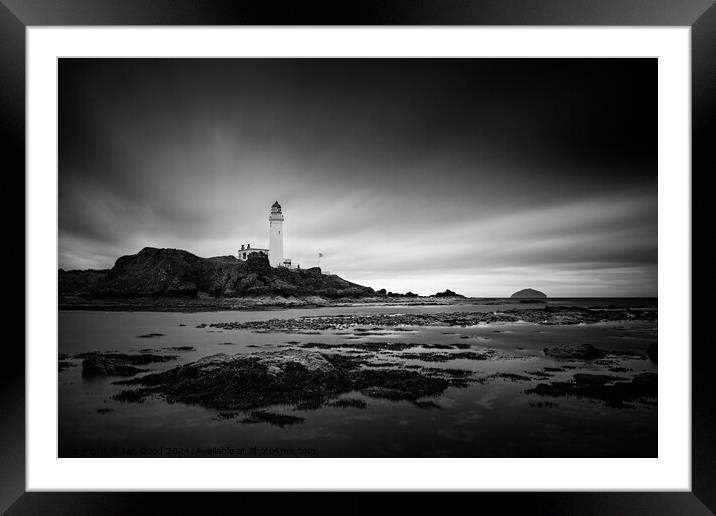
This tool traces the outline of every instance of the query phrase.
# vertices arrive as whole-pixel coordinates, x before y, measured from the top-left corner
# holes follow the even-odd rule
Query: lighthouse
[[[283,239],[283,224],[284,218],[280,204],[276,201],[272,206],[269,218],[270,226],[269,251],[269,262],[272,267],[278,267],[282,265],[284,260]]]

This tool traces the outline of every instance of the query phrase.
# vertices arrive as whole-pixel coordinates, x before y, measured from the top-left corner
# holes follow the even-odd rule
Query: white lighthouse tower
[[[270,266],[277,267],[281,266],[284,260],[283,239],[283,224],[284,218],[280,205],[277,200],[271,207],[271,213],[269,218],[270,224],[269,255]]]

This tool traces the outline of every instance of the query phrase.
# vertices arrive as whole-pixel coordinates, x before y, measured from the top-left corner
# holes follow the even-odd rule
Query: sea
[[[211,328],[213,323],[254,321],[307,316],[460,312],[487,312],[545,307],[545,303],[520,303],[508,300],[473,300],[447,305],[374,304],[270,310],[194,312],[59,311],[57,355],[67,355],[73,366],[58,372],[58,455],[64,457],[656,457],[658,440],[658,402],[654,398],[616,407],[599,400],[569,396],[551,397],[525,392],[544,381],[570,381],[575,373],[615,375],[627,379],[644,372],[657,372],[657,363],[645,358],[620,358],[618,374],[599,361],[576,361],[564,370],[565,362],[545,355],[544,348],[589,344],[601,349],[644,353],[650,344],[658,341],[657,321],[626,321],[570,325],[542,325],[522,322],[481,324],[469,327],[408,327],[367,336],[337,335],[332,329],[318,334],[262,333],[249,330]],[[138,404],[112,398],[125,388],[113,376],[85,377],[77,354],[89,352],[172,353],[178,359],[151,365],[152,371],[166,370],[217,353],[233,354],[286,349],[287,342],[346,343],[359,348],[362,343],[384,341],[432,344],[468,344],[476,350],[496,350],[495,360],[453,360],[428,366],[468,369],[487,381],[452,387],[426,404],[370,397],[355,391],[341,396],[365,402],[365,406],[328,406],[303,410],[281,405],[265,408],[273,413],[294,416],[299,423],[280,426],[271,422],[248,422],[247,417],[222,418],[218,410],[151,397]],[[557,298],[546,301],[551,306],[618,308],[658,308],[657,298]],[[531,374],[546,368],[554,371],[548,379]],[[531,377],[516,382],[511,375]],[[191,351],[168,351],[189,346]]]

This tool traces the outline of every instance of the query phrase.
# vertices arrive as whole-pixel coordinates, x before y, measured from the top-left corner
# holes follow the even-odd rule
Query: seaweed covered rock
[[[630,402],[656,398],[658,387],[657,374],[648,372],[634,376],[630,381],[624,378],[609,375],[575,374],[572,381],[562,382],[542,383],[531,389],[526,389],[526,393],[555,397],[572,396],[601,401],[611,406],[618,407],[626,406]]]
[[[337,368],[319,353],[287,350],[283,352],[262,352],[232,355],[218,354],[205,357],[195,362],[163,372],[147,375],[127,383],[133,383],[152,387],[154,392],[163,395],[169,402],[181,402],[219,409],[247,409],[280,403],[295,404],[317,399],[326,399],[333,394],[346,390],[350,384],[345,372]]]
[[[544,348],[544,352],[546,356],[563,360],[595,360],[602,359],[606,357],[618,357],[628,359],[646,359],[646,356],[639,352],[631,350],[605,350],[597,348],[589,344],[582,344],[574,346],[562,346],[550,348]]]
[[[606,351],[597,348],[589,344],[581,344],[583,345],[571,346],[564,346],[544,349],[545,355],[554,358],[566,360],[594,360],[603,358],[607,355]]]
[[[91,357],[85,358],[82,363],[82,374],[85,376],[102,376],[106,375],[123,376],[131,376],[144,371],[125,362],[100,355]]]
[[[77,365],[69,361],[63,360],[59,360],[58,363],[58,372],[62,372],[68,369],[69,368],[76,366]]]
[[[343,393],[358,390],[369,396],[392,399],[416,400],[422,397],[440,395],[452,384],[442,376],[401,369],[383,369],[379,371],[363,367],[365,360],[356,357],[298,349],[288,349],[280,351],[267,351],[232,355],[216,354],[170,370],[120,382],[126,385],[140,385],[140,389],[123,391],[116,398],[127,401],[140,401],[145,395],[158,394],[170,402],[180,402],[224,410],[248,410],[277,404],[316,408]]]
[[[275,426],[282,427],[289,426],[301,423],[305,421],[305,419],[301,417],[275,413],[261,410],[251,412],[251,416],[240,421],[244,424],[263,423],[268,423]]]
[[[132,376],[144,371],[136,366],[159,362],[163,362],[176,359],[176,355],[158,355],[147,353],[135,355],[116,353],[86,353],[75,356],[82,359],[82,374],[85,376]]]
[[[404,326],[473,326],[483,323],[508,322],[530,322],[542,325],[570,325],[625,320],[634,321],[638,320],[653,321],[657,319],[657,310],[632,310],[628,309],[604,311],[598,311],[574,307],[548,307],[540,309],[506,310],[502,312],[467,312],[376,314],[350,315],[327,315],[291,318],[277,318],[265,320],[224,322],[212,323],[212,327],[226,330],[239,329],[294,332],[309,331],[343,330],[351,326],[397,328]]]
[[[427,376],[416,371],[395,369],[381,370],[364,369],[354,373],[354,388],[371,397],[398,400],[415,400],[422,397],[437,396],[442,394],[450,384],[447,379]]]

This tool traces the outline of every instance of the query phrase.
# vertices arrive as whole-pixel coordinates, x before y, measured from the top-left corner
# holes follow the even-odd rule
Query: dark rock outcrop
[[[266,256],[261,254],[253,254],[243,262],[232,256],[201,258],[183,250],[145,248],[137,254],[120,257],[110,271],[59,271],[59,296],[75,296],[115,298],[157,297],[178,298],[197,298],[200,292],[219,297],[274,296],[295,297],[318,296],[331,299],[340,298],[354,298],[374,295],[373,289],[349,282],[335,275],[322,274],[321,268],[297,269],[275,268],[271,267]]]
[[[513,293],[510,297],[514,299],[540,299],[544,300],[548,298],[545,293],[529,288]]]
[[[430,297],[442,298],[451,297],[464,298],[465,296],[458,294],[454,292],[449,289],[447,289],[443,292],[439,292]]]
[[[146,396],[158,394],[170,402],[180,402],[224,410],[249,410],[278,404],[293,405],[297,408],[317,408],[343,393],[358,391],[369,397],[414,401],[426,396],[440,396],[451,384],[445,377],[404,369],[364,369],[364,361],[358,357],[301,350],[285,350],[278,352],[258,352],[232,355],[216,354],[170,370],[120,382],[126,385],[140,385],[139,389],[123,391],[114,398],[126,401],[140,401]]]

